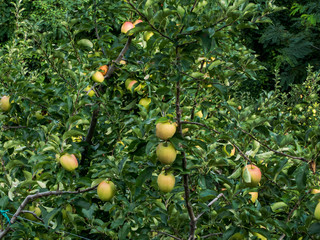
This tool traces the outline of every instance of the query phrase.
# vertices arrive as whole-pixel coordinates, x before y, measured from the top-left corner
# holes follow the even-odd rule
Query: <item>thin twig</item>
[[[150,22],[146,16],[142,13],[128,0],[127,3],[142,17],[150,26],[150,27],[160,34],[161,36],[167,39],[172,42],[173,42],[175,41],[168,36],[164,34],[159,30],[152,24]]]
[[[177,240],[183,240],[180,238],[175,236],[168,233],[156,230],[151,230],[152,232],[156,232],[156,233],[168,236]]]
[[[215,132],[215,133],[220,134],[222,133],[202,123],[195,122],[185,121],[181,121],[181,124],[187,124],[196,125],[207,128],[208,129]]]
[[[27,126],[20,126],[22,125],[15,126],[11,126],[3,125],[2,127],[4,130],[13,129],[27,128]]]
[[[300,160],[305,162],[309,162],[308,160],[302,157],[298,157],[289,155],[279,151],[273,149],[259,140],[254,136],[241,128],[239,128],[242,132],[246,134],[253,139],[269,150],[279,155],[285,156],[289,158]]]
[[[199,237],[203,239],[208,238],[212,236],[224,235],[222,234],[224,233],[211,233],[213,234],[209,234],[201,237]]]
[[[218,199],[224,196],[223,192],[222,194],[221,192],[217,197],[212,200],[207,206],[208,207],[209,207],[218,200],[220,200]],[[205,211],[201,213],[196,217],[196,221],[200,220],[198,219],[207,211]]]
[[[90,191],[96,189],[98,185],[95,185],[95,186],[88,188],[80,190],[80,189],[76,191],[50,191],[38,193],[32,195],[28,195],[23,201],[11,219],[10,222],[11,225],[15,223],[18,217],[28,203],[29,202],[39,198],[56,195],[71,194],[78,194]],[[8,225],[6,229],[0,232],[0,239],[1,239],[8,233],[10,229],[10,225]]]

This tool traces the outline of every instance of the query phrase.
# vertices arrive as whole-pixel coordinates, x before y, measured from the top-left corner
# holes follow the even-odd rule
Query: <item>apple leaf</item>
[[[155,123],[155,124],[160,123],[164,123],[168,122],[168,118],[166,117],[160,117],[162,118],[158,118]]]
[[[320,233],[320,223],[314,223],[309,227],[308,232],[310,235],[316,234],[319,235]]]
[[[277,213],[282,211],[286,211],[286,210],[288,206],[286,203],[282,202],[277,202],[271,205],[271,207],[272,211]]]
[[[229,177],[229,178],[234,179],[236,179],[240,177],[241,173],[241,168],[237,168]],[[249,177],[251,178],[251,176]],[[250,180],[251,183],[251,179]]]
[[[75,130],[70,130],[66,132],[63,134],[63,135],[62,139],[65,140],[71,137],[85,136],[85,133]]]
[[[244,168],[246,169],[244,170],[242,175],[243,177],[244,182],[247,183],[251,183],[251,176],[249,172],[248,168]]]

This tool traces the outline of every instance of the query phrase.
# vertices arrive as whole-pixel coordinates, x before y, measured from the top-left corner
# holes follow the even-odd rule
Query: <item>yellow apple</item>
[[[146,108],[147,111],[149,108],[149,106],[151,102],[151,98],[142,98],[141,100],[140,98],[139,104]]]
[[[1,110],[5,111],[9,111],[11,107],[10,101],[10,97],[8,96],[3,96],[0,101],[0,106]]]
[[[83,90],[86,91],[88,96],[91,97],[95,95],[95,94],[94,90],[90,90],[92,87],[90,85],[88,86]]]
[[[175,134],[176,130],[176,124],[174,123],[167,122],[163,123],[158,123],[156,126],[156,136],[161,139],[163,140],[167,140],[173,136]]]
[[[97,191],[98,197],[103,201],[108,201],[112,199],[115,194],[116,190],[114,183],[111,181],[102,181],[98,186]]]
[[[251,199],[252,203],[255,203],[258,198],[258,192],[249,192],[250,196],[251,194]]]
[[[132,23],[127,21],[128,22],[123,23],[122,27],[121,28],[121,32],[126,34],[127,32],[135,27]]]
[[[155,34],[151,31],[146,31],[143,36],[143,38],[146,42],[147,41]]]
[[[158,186],[161,191],[167,193],[172,191],[175,185],[175,178],[173,174],[169,173],[162,172],[159,176],[158,175],[157,182]]]
[[[161,143],[157,146],[156,150],[156,154],[158,158],[159,161],[163,164],[169,165],[173,163],[176,158],[177,152],[173,145],[170,143]]]
[[[41,213],[41,209],[39,207],[35,206],[30,206],[28,210],[35,213],[36,215],[36,216],[40,217]],[[33,221],[36,221],[39,220],[30,213],[25,213],[25,218],[26,218]]]
[[[247,186],[250,187],[256,187],[259,183],[261,179],[261,173],[260,169],[256,166],[252,164],[248,164],[250,165],[245,166],[242,171],[242,176],[244,180],[246,178],[243,176],[247,173],[245,173],[246,169],[247,169],[251,177],[251,181],[250,182],[246,182],[244,181]]]
[[[64,155],[60,157],[59,161],[63,168],[67,170],[67,171],[71,171],[75,170],[78,166],[78,162],[74,154],[64,154]]]
[[[104,81],[104,77],[102,73],[103,72],[96,71],[98,72],[96,72],[92,75],[92,79],[94,82],[101,83]]]
[[[195,113],[196,118],[197,117],[202,118],[203,116],[203,114],[201,110]]]

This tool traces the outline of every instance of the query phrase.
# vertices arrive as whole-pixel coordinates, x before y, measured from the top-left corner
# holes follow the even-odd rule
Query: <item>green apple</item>
[[[176,158],[177,152],[173,145],[169,142],[170,143],[166,142],[167,143],[161,143],[157,146],[156,150],[156,154],[159,161],[163,164],[169,165],[173,163]]]
[[[101,83],[104,81],[104,77],[102,73],[103,72],[96,71],[98,72],[96,72],[92,75],[92,79],[94,82]]]
[[[10,98],[9,96],[3,96],[0,101],[0,109],[4,111],[9,111],[11,107]]]
[[[143,38],[146,42],[147,41],[155,34],[151,31],[146,31],[143,36]]]
[[[92,87],[90,85],[88,86],[83,90],[86,91],[88,96],[91,97],[95,95],[95,94],[94,90],[90,90]]]
[[[161,139],[163,140],[167,140],[173,136],[175,134],[176,130],[176,124],[174,123],[167,122],[163,123],[158,123],[156,126],[156,136]]]
[[[40,217],[41,213],[41,209],[37,206],[30,206],[28,210],[35,213],[36,216]],[[29,213],[25,213],[25,218],[26,218],[33,221],[37,221],[38,219],[36,217],[35,218],[33,214]]]
[[[98,197],[103,201],[110,201],[113,197],[115,195],[116,189],[114,183],[111,181],[102,181],[98,186],[97,191]]]
[[[318,220],[320,220],[320,201],[316,206],[314,213],[315,218]]]
[[[139,104],[146,108],[147,111],[149,108],[149,106],[151,102],[151,98],[141,98],[139,102]]]
[[[243,234],[239,233],[236,233],[230,237],[229,240],[244,240],[245,239]]]
[[[71,171],[75,170],[78,166],[78,162],[74,154],[64,154],[64,155],[60,157],[59,161],[63,168],[67,170],[67,171]]]
[[[159,176],[158,175],[157,182],[158,186],[161,191],[167,193],[172,191],[175,185],[175,178],[173,174],[169,173],[162,172]]]
[[[248,164],[250,165],[245,166],[242,171],[242,176],[246,185],[249,187],[256,187],[259,183],[261,179],[261,173],[260,169],[256,166],[252,164]],[[248,177],[244,175],[249,174],[250,176],[250,181],[247,181]]]

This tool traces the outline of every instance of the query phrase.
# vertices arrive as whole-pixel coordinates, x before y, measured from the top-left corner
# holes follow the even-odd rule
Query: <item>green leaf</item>
[[[249,172],[248,168],[244,168],[246,169],[244,170],[242,176],[245,183],[251,183],[251,176]]]
[[[285,202],[275,202],[277,203],[273,203],[271,206],[272,211],[277,213],[282,211],[286,211],[288,206]]]
[[[307,163],[303,163],[296,171],[296,181],[298,189],[305,189],[306,185],[308,170],[308,165]]]
[[[68,131],[63,134],[63,138],[62,136],[63,141],[67,139],[72,137],[85,136],[85,133],[81,132],[77,130],[70,130]]]

